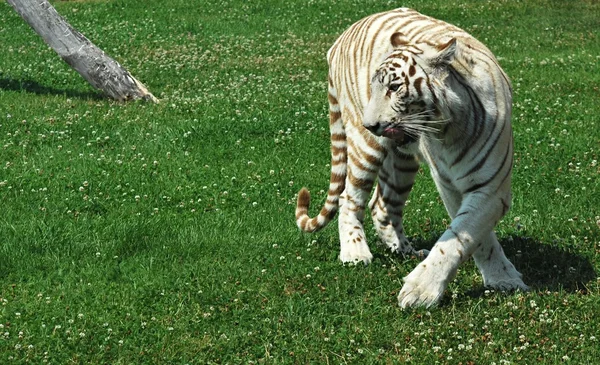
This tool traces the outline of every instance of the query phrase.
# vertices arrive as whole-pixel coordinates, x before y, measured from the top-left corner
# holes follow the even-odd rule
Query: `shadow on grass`
[[[102,100],[106,98],[98,92],[88,91],[90,92],[81,92],[70,90],[62,90],[40,84],[36,81],[28,79],[14,79],[0,73],[0,90],[11,91],[22,91],[42,95],[56,95],[61,96],[63,95],[70,98],[75,98],[97,100]]]
[[[521,236],[509,236],[501,239],[500,243],[504,250],[507,257],[523,275],[523,281],[534,291],[559,291],[587,293],[587,284],[597,278],[597,274],[591,262],[585,256],[553,244],[547,244],[533,238]],[[430,249],[435,244],[437,235],[431,238],[419,238],[413,239],[413,246],[417,249]],[[483,287],[472,291],[468,295],[475,296],[481,296],[486,289]]]
[[[586,284],[597,278],[597,274],[589,259],[578,253],[552,244],[545,244],[533,238],[517,236],[513,236],[504,239],[500,242],[507,256],[522,274],[525,282],[532,290],[541,291],[548,290],[552,291],[561,290],[569,292],[587,292]]]

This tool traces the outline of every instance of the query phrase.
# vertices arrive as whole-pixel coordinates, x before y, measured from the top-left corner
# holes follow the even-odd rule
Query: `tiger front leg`
[[[493,231],[488,238],[479,245],[473,254],[476,265],[481,273],[483,278],[483,282],[484,286],[498,290],[503,291],[516,289],[525,290],[529,289],[527,285],[523,283],[521,273],[518,272],[515,267],[508,259],[505,255],[501,246],[498,241]]]
[[[368,205],[371,211],[371,216],[378,236],[382,243],[395,253],[410,254],[412,248],[407,238],[405,237],[402,222],[402,211],[401,207],[388,205],[383,195],[383,190],[381,182],[378,182],[371,200]]]
[[[432,249],[428,257],[404,278],[405,283],[398,296],[399,304],[402,308],[417,306],[430,306],[438,303],[449,283],[455,276],[459,265],[474,255],[478,266],[489,284],[498,283],[500,289],[527,289],[526,285],[522,281],[519,274],[505,256],[496,240],[490,240],[495,223],[500,219],[504,210],[505,200],[498,196],[486,194],[482,192],[474,192],[465,196],[455,217],[450,226],[436,243]],[[498,270],[498,267],[507,269]]]
[[[438,303],[442,297],[444,292],[450,281],[454,279],[459,265],[464,259],[465,253],[459,253],[460,249],[464,247],[464,241],[455,236],[452,229],[448,229],[442,236],[433,247],[426,259],[417,265],[404,279],[405,283],[398,296],[398,300],[400,307],[404,308],[418,306],[422,306],[429,307]]]
[[[405,255],[414,255],[420,258],[426,257],[429,251],[425,250],[416,251],[405,236],[402,222],[405,203],[412,188],[419,165],[413,156],[401,154],[394,149],[386,157],[378,175],[378,182],[369,206],[374,225],[381,241],[393,252]]]

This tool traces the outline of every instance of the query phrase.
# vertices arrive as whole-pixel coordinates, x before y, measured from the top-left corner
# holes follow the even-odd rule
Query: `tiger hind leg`
[[[373,257],[368,246],[363,226],[365,210],[378,171],[385,156],[385,150],[377,141],[368,135],[359,134],[347,137],[350,139],[362,138],[357,141],[351,140],[348,146],[348,165],[345,189],[340,199],[340,206],[338,219],[340,242],[340,260],[345,263],[357,263],[362,262],[366,264],[370,263]]]
[[[363,227],[365,202],[368,197],[365,192],[357,191],[351,188],[344,192],[340,199],[340,208],[338,221],[340,244],[340,260],[345,263],[357,264],[361,262],[368,265],[372,260],[373,256],[369,249]]]

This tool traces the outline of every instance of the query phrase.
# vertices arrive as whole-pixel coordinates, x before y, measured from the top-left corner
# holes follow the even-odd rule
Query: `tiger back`
[[[505,256],[492,230],[511,205],[510,180],[513,150],[510,120],[512,97],[510,82],[490,50],[466,32],[454,26],[405,7],[365,18],[353,25],[341,35],[328,52],[331,155],[331,174],[327,199],[319,214],[312,219],[308,214],[310,195],[305,188],[299,192],[295,221],[302,230],[312,232],[324,227],[339,212],[340,259],[344,262],[371,262],[372,256],[363,229],[364,213],[368,205],[379,237],[391,250],[407,254],[427,254],[427,258],[404,278],[405,283],[398,297],[401,307],[436,304],[460,264],[472,256],[482,274],[484,285],[502,290],[526,287],[519,273]],[[404,206],[415,179],[421,161],[427,163],[452,222],[430,252],[416,252],[405,237],[402,223]]]

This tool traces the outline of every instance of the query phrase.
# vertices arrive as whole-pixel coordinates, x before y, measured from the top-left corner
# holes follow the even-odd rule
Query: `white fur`
[[[405,7],[363,19],[343,33],[328,52],[330,108],[334,122],[330,124],[334,149],[347,151],[332,158],[332,180],[327,200],[339,204],[340,261],[347,263],[370,263],[373,257],[366,242],[363,224],[367,201],[379,239],[394,252],[427,257],[404,278],[405,283],[398,296],[399,305],[403,308],[415,306],[431,306],[437,304],[462,263],[473,256],[483,277],[484,285],[500,290],[527,289],[520,274],[505,256],[493,231],[495,225],[511,206],[510,173],[513,153],[510,120],[512,95],[508,79],[489,50],[466,32],[449,24],[436,21]],[[402,224],[402,210],[416,175],[417,159],[429,165],[432,176],[452,222],[430,251],[416,252],[405,237]],[[322,219],[316,223],[306,215],[308,198],[304,194],[297,208],[297,224],[305,230],[317,230],[326,225],[335,210],[328,202]],[[345,177],[345,189],[340,196],[339,183]],[[373,197],[369,199],[375,180],[377,184]],[[417,138],[410,144],[406,136]]]

